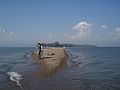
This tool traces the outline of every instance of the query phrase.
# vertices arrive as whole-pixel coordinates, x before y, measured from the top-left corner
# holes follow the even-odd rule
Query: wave
[[[22,75],[21,75],[16,72],[7,72],[7,74],[11,77],[9,79],[14,82],[19,86],[20,86],[21,89],[22,87],[20,83],[21,78],[22,80]]]
[[[24,56],[23,57],[27,59],[30,59],[31,57],[31,53],[33,52],[26,52]]]

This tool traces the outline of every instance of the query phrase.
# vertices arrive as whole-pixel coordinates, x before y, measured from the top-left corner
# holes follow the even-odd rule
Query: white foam
[[[17,83],[17,85],[19,85],[22,89],[20,82],[20,81],[22,78],[22,76],[16,72],[10,72],[6,73],[10,76],[10,80]]]

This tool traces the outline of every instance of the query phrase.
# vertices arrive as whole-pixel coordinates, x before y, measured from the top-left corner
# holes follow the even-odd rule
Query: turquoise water
[[[35,48],[0,48],[0,90],[120,90],[120,48],[118,47],[96,47],[94,48],[67,48],[66,51],[69,57],[66,63],[67,65],[63,69],[59,70],[56,74],[49,78],[41,79],[34,77],[32,73],[33,73],[40,69],[40,66],[37,65],[36,62],[31,59],[31,52],[35,50]],[[22,89],[14,82],[10,81],[9,77],[7,74],[7,72],[12,72],[10,71],[18,72],[21,76],[22,74],[22,79],[20,82],[23,88]]]

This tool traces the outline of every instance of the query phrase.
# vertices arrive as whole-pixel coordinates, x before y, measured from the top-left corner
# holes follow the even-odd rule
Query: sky
[[[46,43],[59,41],[61,43],[67,43],[84,45],[85,44],[89,44],[101,46],[120,46],[120,0],[0,0],[0,47],[13,47],[30,46],[34,46],[38,42],[44,42]]]

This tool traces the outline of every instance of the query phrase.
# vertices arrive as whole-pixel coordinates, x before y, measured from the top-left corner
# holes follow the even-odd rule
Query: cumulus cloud
[[[91,33],[91,29],[93,25],[92,23],[89,23],[85,21],[82,21],[80,22],[73,27],[73,29],[77,30],[79,32],[77,34],[71,35],[66,34],[65,37],[67,40],[78,40],[88,37]]]
[[[101,25],[101,28],[106,29],[108,29],[108,26],[104,24],[105,25]]]
[[[107,46],[108,44],[108,46],[112,45],[116,45],[116,46],[120,45],[120,27],[114,28],[116,27],[110,28],[108,27],[110,26],[105,25],[105,24],[98,27],[94,27],[93,29],[93,24],[89,22],[83,21],[81,22],[80,22],[73,27],[74,30],[76,30],[76,34],[74,31],[72,34],[65,34],[64,37],[65,39],[64,40],[71,43],[72,41],[72,43],[83,44],[87,44],[85,43],[92,44],[105,45]],[[95,24],[94,26],[96,26]]]
[[[91,29],[91,26],[94,24],[90,23],[89,23],[85,21],[82,21],[80,22],[72,28],[78,30],[80,31],[83,31]]]

